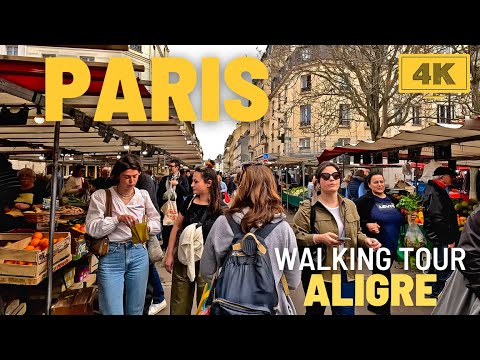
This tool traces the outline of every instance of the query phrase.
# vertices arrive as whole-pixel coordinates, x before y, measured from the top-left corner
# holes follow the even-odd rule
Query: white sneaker
[[[151,304],[148,311],[148,315],[155,315],[161,311],[165,308],[166,308],[167,304],[166,300],[164,299],[161,303],[155,304]]]

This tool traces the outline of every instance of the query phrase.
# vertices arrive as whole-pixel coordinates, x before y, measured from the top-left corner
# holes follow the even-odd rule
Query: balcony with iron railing
[[[331,57],[330,47],[326,45],[310,45],[298,47],[293,51],[287,59],[284,66],[279,69],[275,74],[272,80],[271,87],[271,95],[275,93],[285,76],[289,73],[291,69],[301,65],[303,65],[323,59],[327,59]]]

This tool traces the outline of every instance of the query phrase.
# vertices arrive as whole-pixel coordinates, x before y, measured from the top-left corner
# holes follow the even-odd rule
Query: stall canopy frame
[[[463,160],[478,159],[480,155],[480,120],[472,119],[466,119],[463,125],[444,125],[434,124],[417,131],[409,131],[405,130],[392,137],[384,137],[374,142],[362,141],[355,145],[349,145],[325,150],[322,154],[317,157],[318,162],[327,161],[346,153],[358,153],[387,152],[397,150],[404,150],[418,147],[422,147],[421,158],[433,158],[433,146],[438,145],[452,145],[452,159]]]
[[[18,126],[0,126],[0,145],[5,152],[10,153],[35,152],[40,153],[53,152],[53,158],[54,174],[58,172],[58,167],[60,148],[66,149],[70,148],[81,153],[114,153],[124,152],[123,141],[119,139],[122,143],[112,144],[107,146],[98,134],[94,135],[97,126],[91,126],[86,135],[80,136],[78,130],[71,131],[73,120],[67,116],[62,120],[40,126],[33,122],[37,105],[44,109],[45,104],[44,87],[45,77],[45,68],[44,59],[38,58],[0,56],[0,105],[12,107],[23,106],[28,106],[31,112],[27,124]],[[163,156],[168,155],[181,159],[201,162],[202,156],[195,143],[191,151],[185,135],[194,135],[194,131],[190,124],[180,123],[173,108],[173,114],[167,122],[148,122],[131,123],[126,116],[116,116],[108,125],[113,127],[117,131],[117,135],[126,135],[130,140],[137,141],[144,145],[149,145],[159,149]],[[96,63],[87,63],[92,73],[92,81],[89,89],[84,97],[64,101],[64,113],[73,117],[73,113],[93,117],[98,100],[106,70],[108,64]],[[51,207],[50,212],[49,246],[48,261],[48,280],[46,314],[50,314],[52,297],[53,251],[55,224],[55,207]],[[70,129],[65,133],[72,133],[81,138],[81,144],[60,144],[60,138],[61,128]],[[151,101],[149,92],[143,85],[139,84],[139,88],[148,117],[150,117]],[[57,177],[53,176],[52,181],[52,198],[57,198]],[[177,142],[168,142],[168,139],[177,135]],[[130,151],[140,151],[142,147],[138,146]],[[164,134],[166,129],[180,134],[169,133]],[[92,146],[84,146],[88,139]],[[138,126],[148,126],[139,131]],[[45,132],[38,132],[37,129],[45,129]],[[159,147],[164,145],[169,151]],[[158,140],[154,135],[159,133]],[[17,131],[23,127],[23,131]],[[146,133],[144,137],[142,132]]]

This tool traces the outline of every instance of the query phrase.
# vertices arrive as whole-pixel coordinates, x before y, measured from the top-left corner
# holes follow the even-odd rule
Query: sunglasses
[[[334,172],[332,173],[321,173],[320,176],[323,180],[327,181],[331,178],[329,177],[333,177],[334,180],[336,180],[340,179],[341,176],[339,172]]]

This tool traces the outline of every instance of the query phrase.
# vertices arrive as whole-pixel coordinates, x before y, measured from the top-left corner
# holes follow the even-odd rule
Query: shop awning
[[[177,158],[188,164],[201,164],[203,155],[196,139],[195,131],[189,122],[179,122],[174,106],[171,102],[169,120],[165,122],[154,122],[150,121],[151,113],[151,94],[145,86],[139,83],[139,89],[148,120],[144,122],[137,122],[129,121],[127,114],[114,113],[112,121],[103,123],[114,129],[114,135],[108,143],[104,142],[104,137],[98,135],[101,122],[94,122],[88,132],[81,132],[71,117],[66,114],[61,124],[60,148],[85,154],[106,155],[116,156],[117,153],[126,151],[123,146],[123,135],[129,136],[131,141],[140,144],[142,143],[159,149],[159,153],[171,157]],[[45,122],[40,125],[34,122],[37,104],[43,108],[45,103],[44,97],[45,85],[45,64],[42,58],[0,56],[0,107],[4,105],[9,107],[22,106],[28,106],[30,110],[27,125],[20,126],[0,126],[0,151],[12,153],[25,153],[38,154],[43,151],[37,150],[42,146],[47,153],[49,148],[53,147],[54,131],[54,123]],[[86,95],[73,99],[65,99],[64,107],[77,110],[93,118],[95,112],[107,67],[106,63],[87,63],[91,72],[92,80]],[[142,145],[131,146],[131,151],[142,151]],[[134,69],[139,72],[144,70],[144,66],[135,65]],[[118,95],[122,96],[120,88]],[[69,81],[67,76],[64,81]]]
[[[466,119],[463,125],[437,124],[433,124],[423,129],[416,131],[409,131],[405,130],[392,137],[384,137],[374,142],[362,141],[355,145],[349,145],[325,150],[321,155],[317,157],[318,162],[327,161],[343,154],[386,152],[397,150],[406,150],[410,148],[422,147],[421,157],[426,159],[433,158],[435,145],[452,145],[452,159],[462,160],[480,158],[480,120]]]

